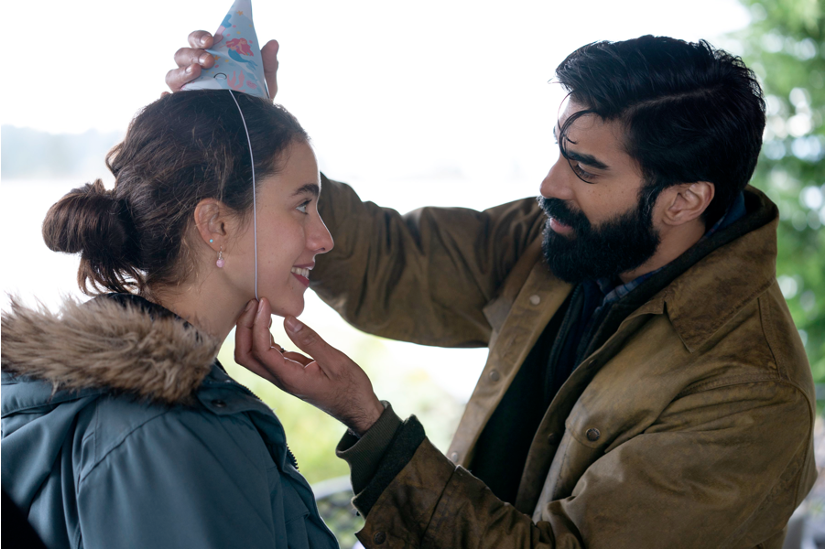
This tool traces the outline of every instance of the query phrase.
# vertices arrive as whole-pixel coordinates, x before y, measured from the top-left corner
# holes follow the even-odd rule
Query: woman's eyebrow
[[[317,198],[320,194],[320,188],[318,184],[314,183],[307,183],[302,186],[296,190],[293,194],[293,196],[304,194],[308,194],[312,195]]]

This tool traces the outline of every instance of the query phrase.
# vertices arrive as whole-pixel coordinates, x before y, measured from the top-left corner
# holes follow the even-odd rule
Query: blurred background
[[[824,0],[718,0],[668,1],[627,0],[566,2],[352,2],[256,2],[254,16],[260,42],[276,37],[281,44],[278,101],[296,115],[310,134],[325,175],[352,184],[363,198],[405,212],[427,204],[479,208],[537,194],[539,183],[558,155],[551,133],[563,92],[550,82],[557,64],[577,47],[596,40],[622,40],[648,33],[695,41],[702,38],[744,58],[759,76],[767,97],[768,121],[763,151],[753,182],[780,206],[778,279],[808,353],[818,390],[818,452],[821,475],[818,485],[792,521],[789,543],[794,547],[823,545],[824,216]],[[39,300],[54,309],[64,295],[80,296],[75,281],[77,258],[50,253],[40,238],[40,225],[48,207],[70,189],[98,178],[114,183],[102,160],[139,109],[160,96],[173,55],[193,29],[216,30],[232,0],[189,2],[144,0],[140,4],[85,0],[77,2],[17,2],[4,7],[6,44],[15,46],[4,63],[7,68],[3,92],[0,226],[3,236],[2,289],[32,304]],[[401,415],[417,414],[436,445],[445,450],[485,360],[486,349],[445,350],[383,340],[355,331],[308,291],[304,321],[366,368],[380,398],[389,399]],[[220,354],[235,376],[270,404],[283,422],[302,471],[320,494],[348,487],[346,463],[335,458],[332,450],[344,430],[339,424],[233,364],[231,337]],[[338,534],[343,547],[353,545],[353,518],[347,510]],[[289,340],[275,322],[275,340],[289,348]]]

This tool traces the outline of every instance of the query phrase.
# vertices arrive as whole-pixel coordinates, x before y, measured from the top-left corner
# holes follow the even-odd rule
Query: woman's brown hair
[[[202,199],[213,198],[221,201],[245,219],[254,202],[249,148],[241,116],[229,92],[224,90],[201,90],[168,95],[144,108],[131,123],[124,140],[109,152],[105,161],[116,180],[114,189],[108,191],[99,180],[73,190],[51,207],[43,223],[43,237],[50,250],[82,254],[77,281],[83,293],[120,292],[146,293],[153,286],[181,283],[192,269],[184,237],[197,205]],[[255,160],[256,181],[278,172],[282,154],[292,142],[309,140],[307,134],[294,117],[281,107],[243,93],[235,93],[235,98],[243,111]]]

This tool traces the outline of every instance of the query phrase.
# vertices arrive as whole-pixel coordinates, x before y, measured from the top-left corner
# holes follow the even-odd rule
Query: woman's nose
[[[331,251],[335,243],[330,232],[324,223],[321,217],[317,215],[315,223],[313,223],[310,233],[308,235],[307,247],[312,250],[317,254],[322,254]]]

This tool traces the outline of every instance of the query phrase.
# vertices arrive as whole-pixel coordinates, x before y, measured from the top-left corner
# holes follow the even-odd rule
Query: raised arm
[[[362,330],[385,337],[428,345],[452,347],[486,346],[491,329],[481,309],[495,296],[500,285],[528,246],[540,236],[546,218],[532,197],[481,211],[462,208],[422,208],[403,215],[394,210],[361,200],[349,186],[323,177],[319,211],[336,241],[332,252],[319,257],[311,278],[311,288],[349,322]]]

